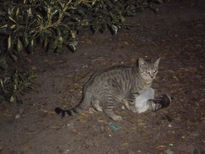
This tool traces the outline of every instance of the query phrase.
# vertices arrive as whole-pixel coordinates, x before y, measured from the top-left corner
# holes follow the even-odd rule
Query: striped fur
[[[67,113],[69,115],[73,115],[91,107],[95,108],[98,111],[104,111],[111,119],[116,120],[122,120],[121,116],[117,115],[113,112],[113,108],[115,107],[117,102],[125,102],[127,108],[135,112],[136,108],[134,103],[136,95],[151,87],[152,82],[155,78],[158,71],[159,58],[155,63],[150,62],[146,62],[141,57],[138,61],[138,65],[133,67],[121,66],[113,67],[98,73],[94,74],[88,81],[85,85],[83,91],[83,97],[81,102],[75,107],[69,110],[63,110],[59,108],[56,108],[55,112],[63,116]]]

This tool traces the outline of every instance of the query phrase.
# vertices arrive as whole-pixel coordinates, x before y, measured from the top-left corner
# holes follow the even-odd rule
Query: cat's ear
[[[138,65],[141,66],[145,64],[145,62],[143,58],[139,58],[138,61]]]
[[[158,67],[160,61],[160,58],[158,58],[155,62],[154,64],[155,68],[159,68]]]

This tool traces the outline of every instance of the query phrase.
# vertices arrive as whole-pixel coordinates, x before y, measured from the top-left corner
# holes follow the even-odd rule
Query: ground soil
[[[94,35],[90,32],[82,32],[79,37],[79,44],[77,52],[73,53],[66,49],[62,54],[39,52],[33,55],[27,55],[25,62],[27,68],[36,72],[37,76],[34,82],[33,89],[23,96],[23,104],[16,104],[0,103],[0,153],[5,154],[133,154],[137,153],[148,154],[173,154],[200,154],[205,153],[205,54],[205,3],[201,0],[197,1],[171,1],[160,6],[158,14],[148,10],[138,14],[136,17],[129,18],[127,22],[130,26],[130,30],[121,30],[118,34],[113,36],[108,32],[102,34],[98,33]],[[169,93],[173,98],[172,104],[167,108],[154,112],[148,112],[140,114],[135,114],[123,109],[119,106],[115,111],[124,117],[122,121],[118,122],[113,121],[100,112],[96,113],[91,113],[86,111],[79,115],[72,117],[66,117],[62,119],[54,111],[55,107],[70,108],[78,103],[81,98],[81,91],[84,84],[93,72],[116,65],[135,65],[136,59],[140,57],[155,59],[161,57],[159,73],[153,87],[162,93]],[[119,129],[115,129],[109,125],[116,125]]]

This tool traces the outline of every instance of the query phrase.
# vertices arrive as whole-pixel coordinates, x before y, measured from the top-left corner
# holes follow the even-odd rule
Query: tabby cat
[[[151,87],[152,83],[156,76],[158,72],[158,67],[160,58],[154,62],[146,61],[142,58],[139,58],[137,65],[132,67],[122,66],[113,67],[98,73],[94,74],[88,81],[85,85],[83,89],[83,94],[82,101],[78,105],[73,108],[69,110],[65,110],[58,108],[55,109],[56,113],[65,116],[65,112],[69,115],[73,115],[91,107],[98,111],[103,111],[112,119],[116,121],[122,119],[122,117],[114,113],[113,109],[118,102],[124,103],[127,109],[133,112],[137,112],[135,105],[135,98],[141,93]],[[154,104],[154,102],[150,102],[150,106],[149,109],[154,111],[159,109],[160,107]]]

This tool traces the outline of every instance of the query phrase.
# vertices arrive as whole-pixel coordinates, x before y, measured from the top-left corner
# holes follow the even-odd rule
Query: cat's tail
[[[62,119],[67,113],[67,115],[72,116],[76,114],[78,114],[89,108],[91,103],[91,96],[89,95],[85,95],[85,96],[80,103],[76,106],[70,109],[64,109],[66,110],[59,108],[60,107],[55,108],[55,112],[60,115],[61,115]]]
[[[59,108],[60,107],[55,108],[55,112],[60,115],[61,115],[62,119],[67,113],[67,115],[72,116],[79,113],[83,112],[86,108],[82,108],[80,104],[78,105],[73,108],[69,109],[64,109],[66,110]]]

